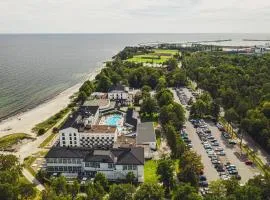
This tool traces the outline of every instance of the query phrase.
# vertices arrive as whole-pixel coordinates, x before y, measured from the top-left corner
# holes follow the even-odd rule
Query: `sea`
[[[160,42],[185,42],[217,40],[226,40],[231,39],[232,41],[223,42],[218,44],[231,45],[246,45],[263,44],[267,42],[261,42],[243,41],[242,39],[270,40],[270,34],[198,34],[191,33],[189,34],[0,34],[0,120],[30,109],[51,98],[68,88],[83,81],[93,72],[102,65],[103,62],[110,59],[115,54],[126,46],[131,46],[143,43]]]

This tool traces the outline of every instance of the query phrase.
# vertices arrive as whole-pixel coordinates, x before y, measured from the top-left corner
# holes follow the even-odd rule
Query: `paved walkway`
[[[24,175],[27,180],[36,185],[36,188],[40,191],[46,190],[45,189],[45,187],[31,174],[27,169],[23,168],[22,173]]]

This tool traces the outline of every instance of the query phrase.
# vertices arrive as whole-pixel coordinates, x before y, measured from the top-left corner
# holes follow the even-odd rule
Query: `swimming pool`
[[[113,114],[115,115],[110,115],[106,117],[105,121],[104,121],[106,125],[115,126],[117,127],[119,131],[122,129],[122,124],[121,122],[123,118],[122,115],[118,114]]]

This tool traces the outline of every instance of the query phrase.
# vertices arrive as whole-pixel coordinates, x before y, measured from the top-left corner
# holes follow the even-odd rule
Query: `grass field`
[[[23,133],[16,133],[8,135],[7,135],[3,137],[0,138],[0,150],[6,150],[10,149],[13,145],[18,144],[21,140],[26,139],[33,139],[30,135]]]
[[[132,58],[128,59],[127,61],[131,62],[140,63],[149,63],[162,64],[171,58],[176,54],[178,53],[178,50],[173,50],[159,49],[155,49],[153,53],[144,54],[140,55],[136,55]]]
[[[158,181],[158,177],[156,173],[158,163],[156,162],[158,161],[153,160],[149,160],[145,162],[144,169],[144,181],[147,183],[157,183]]]

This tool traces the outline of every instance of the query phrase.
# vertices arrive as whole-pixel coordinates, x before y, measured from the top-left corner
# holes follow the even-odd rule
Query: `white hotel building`
[[[99,115],[99,106],[82,106],[79,110],[74,112],[67,120],[60,129],[59,133],[60,141],[60,147],[85,147],[99,149],[105,149],[112,148],[116,139],[117,141],[118,130],[115,126],[100,125],[96,125]]]

